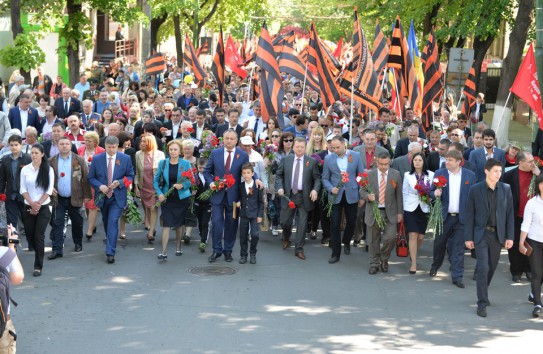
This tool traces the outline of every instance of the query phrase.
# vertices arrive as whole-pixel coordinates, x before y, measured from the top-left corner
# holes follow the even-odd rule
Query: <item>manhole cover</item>
[[[201,266],[199,267],[195,267],[190,269],[190,273],[197,275],[207,276],[208,275],[212,276],[227,275],[232,275],[236,273],[237,271],[238,270],[232,267],[218,266]]]

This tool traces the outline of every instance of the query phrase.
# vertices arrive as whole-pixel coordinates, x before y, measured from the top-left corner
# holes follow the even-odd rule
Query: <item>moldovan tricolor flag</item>
[[[225,52],[225,63],[232,71],[243,79],[247,78],[247,74],[246,70],[241,67],[244,63],[242,58],[237,49],[230,35],[229,36],[226,43]]]
[[[533,42],[529,48],[527,53],[520,67],[517,75],[510,91],[526,102],[536,114],[538,119],[540,129],[543,129],[543,112],[541,96],[538,79],[534,53],[533,48]]]

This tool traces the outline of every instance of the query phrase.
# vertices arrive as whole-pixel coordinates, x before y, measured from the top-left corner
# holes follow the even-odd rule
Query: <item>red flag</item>
[[[247,72],[240,66],[244,63],[230,35],[226,42],[225,53],[225,64],[236,74],[244,79],[247,77]]]
[[[517,75],[510,91],[526,102],[535,113],[538,119],[540,129],[543,129],[543,113],[541,96],[537,74],[537,71],[532,43],[529,48],[527,53],[520,67]]]
[[[341,55],[342,51],[343,43],[343,38],[340,38],[340,39],[337,44],[336,48],[332,55],[336,58],[339,59]]]

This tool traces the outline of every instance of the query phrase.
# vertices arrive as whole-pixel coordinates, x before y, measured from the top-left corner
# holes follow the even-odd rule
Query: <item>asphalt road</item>
[[[74,253],[69,230],[63,258],[45,262],[42,277],[32,278],[33,253],[20,249],[19,255],[26,273],[25,282],[13,291],[12,296],[20,305],[11,312],[18,335],[18,353],[168,353],[314,353],[415,352],[444,353],[453,352],[502,353],[530,349],[532,353],[541,343],[541,321],[531,318],[532,305],[526,299],[531,286],[524,278],[521,284],[512,284],[505,250],[489,292],[491,302],[486,319],[476,316],[476,289],[471,277],[476,260],[466,255],[465,290],[451,284],[447,261],[434,279],[428,276],[431,260],[431,241],[426,240],[420,252],[419,271],[416,275],[409,275],[408,259],[391,257],[389,274],[368,275],[369,258],[363,248],[352,248],[352,252],[333,265],[327,263],[331,251],[317,241],[307,240],[305,262],[294,257],[294,249],[282,250],[279,239],[268,233],[262,233],[256,265],[239,265],[239,246],[234,249],[234,263],[226,263],[223,258],[213,265],[233,268],[235,275],[194,275],[192,268],[208,266],[209,249],[204,255],[199,252],[195,229],[190,246],[184,246],[183,256],[176,257],[173,235],[170,241],[167,261],[156,260],[160,249],[158,242],[153,246],[146,243],[144,230],[128,232],[126,241],[119,240],[115,265],[106,264],[103,231],[99,220],[99,230],[91,242],[84,241],[82,253]]]

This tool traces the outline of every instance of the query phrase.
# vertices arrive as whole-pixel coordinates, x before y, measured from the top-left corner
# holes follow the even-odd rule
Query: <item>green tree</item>
[[[25,33],[19,33],[15,39],[13,45],[5,46],[0,52],[0,62],[4,65],[10,67],[16,67],[20,69],[20,73],[24,76],[26,82],[30,82],[30,70],[37,67],[45,62],[45,54],[39,46],[37,40],[36,36]]]

